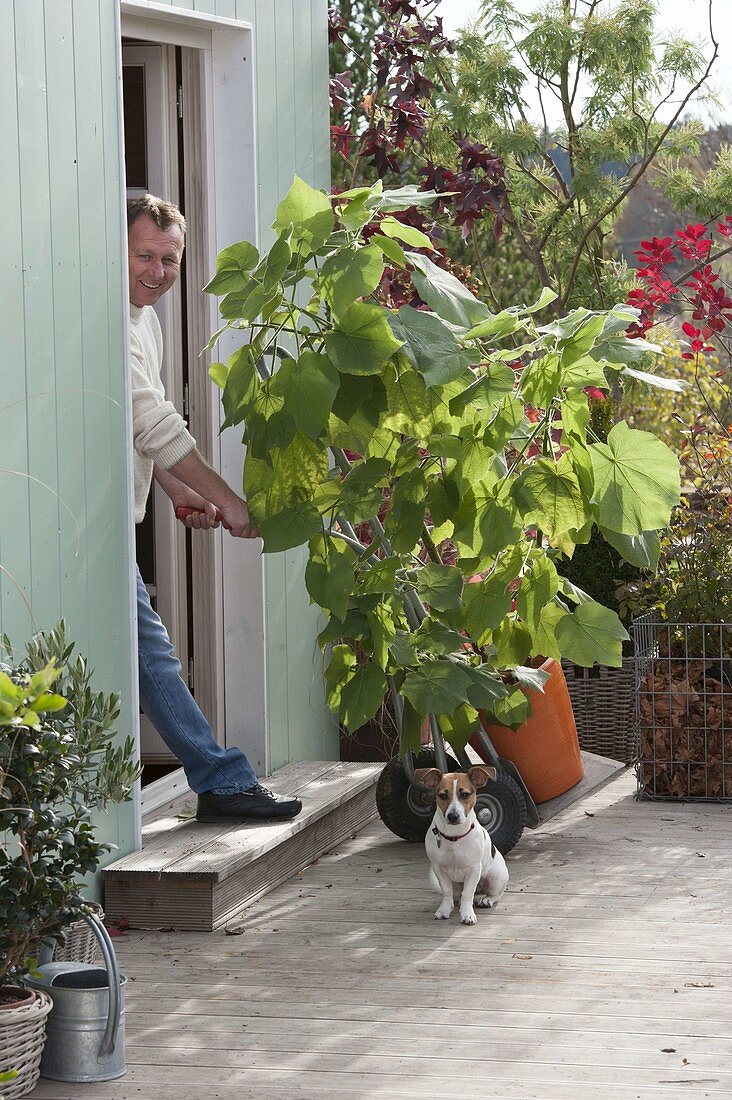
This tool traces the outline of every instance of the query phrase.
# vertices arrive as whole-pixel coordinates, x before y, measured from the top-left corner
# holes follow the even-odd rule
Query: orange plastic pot
[[[488,725],[481,712],[481,721],[498,754],[516,765],[535,803],[542,803],[564,793],[583,778],[584,769],[571,702],[564,674],[559,661],[549,658],[540,666],[542,670],[549,673],[543,693],[531,691],[530,696],[532,711],[531,718],[516,731],[504,726]],[[478,733],[471,738],[471,746],[483,759],[483,751]]]

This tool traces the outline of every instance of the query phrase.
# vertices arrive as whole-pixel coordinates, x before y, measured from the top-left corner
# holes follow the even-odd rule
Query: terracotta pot
[[[565,677],[559,662],[550,658],[539,667],[550,675],[543,692],[530,692],[532,717],[516,731],[504,726],[488,725],[481,712],[481,720],[498,754],[515,763],[535,803],[545,802],[567,791],[583,778],[584,769],[575,721]],[[482,749],[478,735],[474,733],[470,744],[482,758]]]

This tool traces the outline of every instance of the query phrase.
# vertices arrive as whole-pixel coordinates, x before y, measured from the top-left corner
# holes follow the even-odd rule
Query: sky
[[[732,122],[732,0],[713,0],[712,11],[715,36],[719,44],[719,53],[711,74],[711,82],[723,102],[721,108],[702,108],[697,112],[709,126]],[[705,56],[712,56],[708,33],[708,0],[657,0],[657,29],[660,36],[675,31],[692,40],[706,43]],[[478,16],[481,0],[442,0],[436,13],[442,15],[446,32],[452,33]],[[526,10],[537,10],[542,0],[518,0],[517,6]],[[559,113],[553,118],[548,110],[548,123],[555,126],[560,120]],[[536,110],[538,120],[538,104],[533,105],[527,95],[527,103]],[[603,0],[603,7],[610,8],[612,0]]]

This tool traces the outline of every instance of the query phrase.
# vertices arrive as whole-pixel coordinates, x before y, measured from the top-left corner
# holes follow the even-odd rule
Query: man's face
[[[128,233],[129,291],[131,303],[139,307],[155,304],[175,282],[179,274],[184,245],[183,231],[176,224],[165,230],[159,229],[148,214],[136,218]]]

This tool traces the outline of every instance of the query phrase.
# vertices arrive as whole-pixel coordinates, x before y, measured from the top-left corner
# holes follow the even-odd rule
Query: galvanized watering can
[[[83,918],[91,927],[99,942],[106,969],[82,962],[50,962],[39,965],[37,975],[26,980],[26,984],[49,993],[53,1000],[53,1008],[47,1019],[46,1040],[40,1067],[41,1077],[68,1082],[99,1082],[120,1078],[126,1071],[124,1041],[124,986],[128,978],[120,974],[112,942],[104,926],[96,917],[85,914]]]

